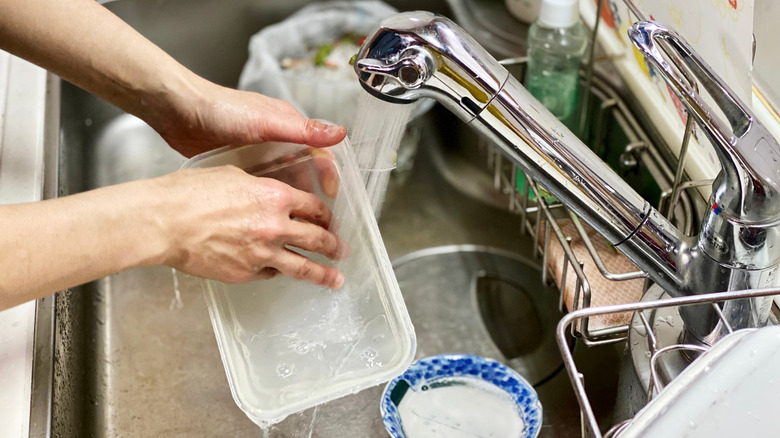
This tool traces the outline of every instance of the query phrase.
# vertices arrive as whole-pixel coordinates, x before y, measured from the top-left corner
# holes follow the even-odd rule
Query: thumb
[[[265,119],[265,128],[263,135],[265,141],[280,141],[304,144],[314,147],[324,147],[333,145],[343,140],[347,131],[345,127],[332,124],[322,121],[307,118],[302,115],[289,104],[285,102],[287,111],[270,112]]]

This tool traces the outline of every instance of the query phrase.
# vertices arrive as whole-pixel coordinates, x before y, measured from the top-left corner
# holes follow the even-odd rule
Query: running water
[[[313,411],[312,415],[312,419],[309,426],[309,431],[308,438],[312,438],[315,427],[314,428],[316,421],[317,414],[319,410],[319,406],[316,406]]]
[[[173,279],[174,298],[170,301],[169,310],[179,310],[183,308],[183,303],[181,299],[181,296],[177,274],[176,268],[171,268]]]
[[[315,427],[320,406],[315,406],[312,410],[302,411],[289,416],[282,422],[261,422],[257,423],[261,430],[262,438],[310,438],[314,437]],[[307,418],[310,412],[310,418]]]
[[[260,429],[262,433],[262,438],[273,438],[272,433],[276,430],[277,422],[256,422]]]
[[[402,105],[385,102],[367,93],[362,93],[359,99],[357,115],[350,136],[350,141],[355,153],[357,162],[360,169],[375,216],[379,216],[387,187],[391,171],[395,168],[398,150],[408,121],[415,104]]]

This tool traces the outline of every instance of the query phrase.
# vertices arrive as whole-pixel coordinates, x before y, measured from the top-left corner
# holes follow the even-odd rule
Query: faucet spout
[[[364,89],[378,98],[394,103],[409,103],[423,97],[434,98],[464,121],[494,142],[510,160],[519,166],[626,255],[655,282],[673,296],[759,287],[758,277],[776,279],[777,264],[763,263],[740,271],[703,251],[702,237],[686,237],[646,201],[547,110],[483,48],[464,31],[448,19],[428,12],[409,12],[390,17],[382,22],[379,29],[367,39],[356,57],[355,70]],[[693,341],[710,343],[725,330],[710,305],[684,309],[683,318]],[[756,310],[753,302],[724,311],[730,328],[759,325],[766,309]],[[762,246],[761,236],[728,236],[732,239],[751,239]]]

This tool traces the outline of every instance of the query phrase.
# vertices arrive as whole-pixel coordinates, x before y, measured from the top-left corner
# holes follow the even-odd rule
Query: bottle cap
[[[541,6],[538,21],[546,27],[557,28],[567,28],[576,24],[579,19],[579,8],[578,0],[544,0]]]

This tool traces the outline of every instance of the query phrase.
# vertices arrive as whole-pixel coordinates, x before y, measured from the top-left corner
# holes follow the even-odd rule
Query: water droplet
[[[320,340],[312,341],[308,341],[300,338],[296,333],[290,336],[289,344],[289,348],[295,352],[299,354],[304,355],[309,353],[318,348],[324,349],[328,346],[324,342]]]
[[[283,378],[287,378],[294,374],[295,370],[295,365],[293,364],[281,363],[277,366],[276,370],[277,374],[278,375]]]
[[[360,358],[364,360],[367,367],[371,368],[377,366],[381,366],[381,362],[377,360],[378,356],[378,352],[371,348],[367,348],[360,353]]]

